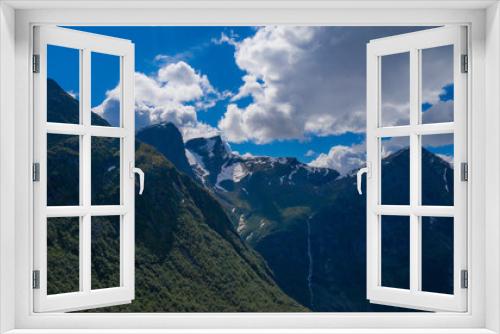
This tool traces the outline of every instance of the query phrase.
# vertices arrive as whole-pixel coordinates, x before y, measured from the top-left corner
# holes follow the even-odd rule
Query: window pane
[[[92,137],[91,142],[91,149],[92,153],[91,162],[91,183],[92,205],[120,205],[120,138]]]
[[[454,168],[453,159],[454,153],[453,134],[441,134],[437,135],[425,135],[421,137],[422,147],[421,165],[422,167],[422,205],[437,205],[452,206],[454,202]]]
[[[453,266],[454,236],[453,229],[454,225],[453,218],[447,217],[422,217],[422,276],[422,290],[424,291],[449,294],[453,294]]]
[[[91,257],[92,261],[91,266],[92,273],[91,282],[92,289],[97,289],[115,287],[120,286],[120,216],[108,216],[106,217],[92,217],[91,236]]]
[[[381,232],[382,236],[381,255],[381,274],[382,272],[381,282],[382,286],[405,289],[409,289],[410,261],[410,228],[409,217],[405,216],[381,216]]]
[[[79,291],[79,270],[80,266],[79,257],[79,217],[73,217],[69,218],[47,218],[47,294],[53,294],[73,292]]]
[[[47,134],[47,206],[60,206],[79,205],[79,136],[73,135]]]
[[[120,57],[116,56],[92,52],[91,57],[92,70],[91,71],[91,104],[93,112],[91,123],[93,125],[120,127],[120,121],[121,96],[120,63]]]
[[[410,121],[410,109],[409,105],[410,97],[410,83],[409,52],[384,56],[381,57],[381,126],[389,126],[408,125]]]
[[[409,137],[396,137],[388,138],[381,138],[381,155],[382,159],[381,164],[381,204],[386,205],[409,205],[410,173],[410,160]]]
[[[455,119],[453,115],[454,109],[454,91],[453,68],[454,63],[453,58],[453,46],[450,45],[421,50],[422,64],[422,102],[421,106],[422,110],[422,123],[428,123],[451,122]]]
[[[79,83],[80,79],[79,75],[80,67],[80,50],[57,46],[47,45],[47,121],[52,122],[78,124],[80,121],[80,115],[79,98],[80,90]]]

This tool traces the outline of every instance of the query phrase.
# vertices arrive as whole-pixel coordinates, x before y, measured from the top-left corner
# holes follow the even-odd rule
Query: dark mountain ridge
[[[176,126],[169,122],[163,122],[148,127],[138,132],[135,138],[154,147],[170,161],[180,171],[190,176],[194,177],[194,174],[185,155],[184,149],[184,145],[181,133]]]

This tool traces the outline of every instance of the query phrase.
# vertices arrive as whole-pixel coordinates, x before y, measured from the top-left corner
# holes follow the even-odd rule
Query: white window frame
[[[151,332],[154,328],[173,333],[175,329],[194,329],[188,333],[335,333],[356,331],[362,333],[457,333],[500,333],[500,230],[500,176],[499,131],[500,87],[500,10],[496,1],[485,0],[383,1],[306,1],[284,2],[277,0],[230,3],[222,1],[205,2],[189,0],[183,2],[135,1],[119,2],[103,0],[99,2],[82,0],[72,2],[11,0],[0,3],[0,217],[0,332],[31,333],[54,332],[56,328],[62,333],[109,333],[128,328],[127,333]],[[469,40],[471,81],[469,92],[468,141],[470,174],[468,196],[469,239],[468,246],[469,270],[468,309],[467,313],[399,314],[350,313],[298,314],[77,314],[36,314],[32,313],[31,260],[32,211],[30,207],[32,139],[31,96],[31,31],[34,24],[93,25],[258,25],[269,24],[310,25],[416,25],[465,24],[470,28]]]
[[[134,112],[134,45],[127,40],[50,26],[35,26],[33,42],[34,53],[39,56],[39,73],[33,74],[34,100],[34,113],[33,119],[34,139],[33,143],[34,162],[38,164],[39,181],[33,183],[34,202],[33,207],[33,247],[34,251],[33,268],[39,272],[39,288],[33,290],[34,296],[33,308],[35,312],[61,311],[73,311],[98,307],[130,303],[134,298],[135,285],[134,275],[135,269],[134,248],[135,195],[134,190],[135,141]],[[47,121],[47,83],[48,73],[47,62],[48,54],[47,49],[48,45],[70,48],[77,51],[79,58],[80,104],[79,124],[52,123]],[[79,291],[47,295],[47,232],[48,219],[56,217],[76,217],[79,221]],[[50,134],[79,136],[79,204],[72,206],[47,206],[48,175],[47,164],[47,137]],[[97,126],[91,124],[91,60],[92,51],[119,57],[120,103],[119,127],[109,126]],[[120,286],[101,289],[91,289],[91,239],[92,217],[119,216],[119,231],[120,255],[119,272]],[[119,140],[120,160],[119,203],[112,205],[93,205],[91,198],[91,140],[100,137],[114,138]]]
[[[371,40],[367,47],[367,165],[370,170],[367,175],[367,295],[371,302],[387,305],[412,307],[423,310],[445,310],[463,312],[467,310],[467,289],[461,286],[461,272],[467,268],[467,181],[461,180],[461,163],[467,163],[467,85],[468,73],[463,73],[462,55],[467,55],[467,29],[463,26],[446,26],[426,30]],[[453,294],[445,294],[422,291],[422,247],[421,220],[423,216],[432,217],[451,217],[453,221]],[[454,118],[452,122],[434,123],[422,123],[422,50],[446,45],[453,45],[452,65],[454,92]],[[454,205],[448,206],[422,205],[421,159],[422,135],[449,134],[453,135],[454,189]],[[382,233],[381,229],[382,217],[388,215],[409,217],[409,289],[381,286],[381,265],[383,258],[381,253]],[[402,126],[382,126],[382,57],[406,52],[409,57],[409,124]],[[385,137],[409,137],[409,159],[410,189],[408,205],[389,205],[382,203],[382,153],[381,140]]]

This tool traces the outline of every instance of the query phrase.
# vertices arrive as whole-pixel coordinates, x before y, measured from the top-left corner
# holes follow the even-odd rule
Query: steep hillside
[[[146,174],[145,192],[142,196],[136,195],[136,298],[131,304],[109,308],[101,311],[174,312],[268,312],[302,311],[307,310],[283,293],[274,281],[273,274],[261,257],[241,240],[221,206],[209,193],[178,170],[157,150],[147,144],[136,142],[136,163]],[[62,230],[50,223],[48,233],[50,237],[48,251],[51,280],[50,293],[69,292],[74,286],[68,277],[74,274],[74,264],[78,254],[78,233],[72,233],[73,228]],[[48,161],[59,161],[59,168],[49,169],[49,182],[53,187],[51,193],[53,203],[62,204],[77,199],[79,195],[55,190],[63,189],[75,179],[74,167],[78,165],[78,139],[64,136],[51,139],[48,151]],[[116,252],[118,225],[110,224],[93,224],[93,246],[96,251],[93,255],[92,286],[97,287],[107,287],[116,285]],[[94,168],[109,174],[100,176],[99,182],[93,182],[92,196],[106,204],[116,199],[118,192],[116,180],[117,168],[114,164],[118,148],[111,138],[103,138],[99,145],[93,145],[92,159]],[[65,120],[73,121],[78,104],[56,84],[51,82],[49,94],[57,96],[57,110],[50,110],[49,113],[57,114],[64,111],[73,117]],[[107,125],[105,120],[94,114],[97,121]]]

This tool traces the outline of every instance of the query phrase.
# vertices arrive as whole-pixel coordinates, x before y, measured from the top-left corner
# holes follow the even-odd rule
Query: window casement
[[[367,174],[367,298],[374,303],[428,310],[465,312],[467,308],[467,193],[466,171],[467,157],[466,118],[467,102],[467,63],[466,28],[459,26],[446,26],[438,28],[373,40],[367,45],[367,166],[364,170]],[[428,143],[432,146],[432,142],[442,142],[451,147],[454,168],[453,189],[445,189],[453,194],[451,203],[433,197],[424,190],[429,181],[422,167]],[[444,255],[442,253],[430,254],[428,238],[432,240],[433,229],[441,227],[449,229],[451,242],[447,249],[453,288],[449,291],[433,291],[424,280],[425,265],[429,257]],[[426,110],[423,97],[428,85],[426,71],[446,71],[448,67],[452,83],[453,106],[451,114],[432,115]],[[390,85],[390,73],[385,71],[397,58],[404,59],[407,73],[398,73],[399,77],[410,78],[405,84],[408,91],[408,107],[397,115],[384,104],[384,88]],[[408,174],[395,176],[384,172],[386,165],[398,162],[382,161],[387,148],[391,143],[405,148],[402,153]],[[390,270],[391,257],[407,258],[407,268],[402,268],[398,282],[384,280],[384,270]],[[394,254],[391,250],[391,239],[395,242],[408,244],[408,254]],[[389,194],[396,189],[384,189],[384,178],[399,177],[397,194]],[[439,68],[429,68],[426,56],[431,52],[437,53]],[[385,224],[397,224],[399,233],[395,235],[384,236]],[[446,241],[440,240],[436,247],[443,247]]]
[[[130,41],[55,27],[42,26],[34,28],[34,53],[33,57],[34,91],[34,222],[33,303],[35,312],[60,311],[72,311],[128,303],[134,298],[134,172],[138,170],[134,166],[134,46]],[[93,81],[91,77],[93,55],[98,54],[119,57],[119,73],[120,100],[119,114],[116,124],[97,124],[91,116],[91,96]],[[69,71],[75,71],[79,85],[79,114],[68,112],[65,118],[53,118],[50,108],[55,108],[48,99],[48,86],[53,85],[48,81],[50,51],[59,48],[75,52],[75,63],[57,64],[68,67],[74,65]],[[56,258],[49,262],[47,249],[50,231],[55,232],[75,233],[79,243],[71,250],[63,247],[63,251],[74,252],[75,276],[73,286],[51,288],[50,274],[58,264]],[[113,242],[117,251],[116,281],[111,286],[94,286],[92,269],[93,253],[93,234],[105,229],[104,225],[112,225],[117,239]],[[93,150],[102,149],[102,145],[114,147],[114,165],[109,168],[115,170],[116,184],[118,188],[113,202],[99,201],[98,184],[94,179],[102,179],[102,171],[92,168]],[[68,189],[74,193],[63,201],[52,198],[56,187]],[[59,173],[74,173],[75,184],[57,184]],[[51,152],[51,146],[56,142],[63,142],[66,149],[73,149],[73,155],[62,152]],[[67,277],[67,282],[73,278]]]

